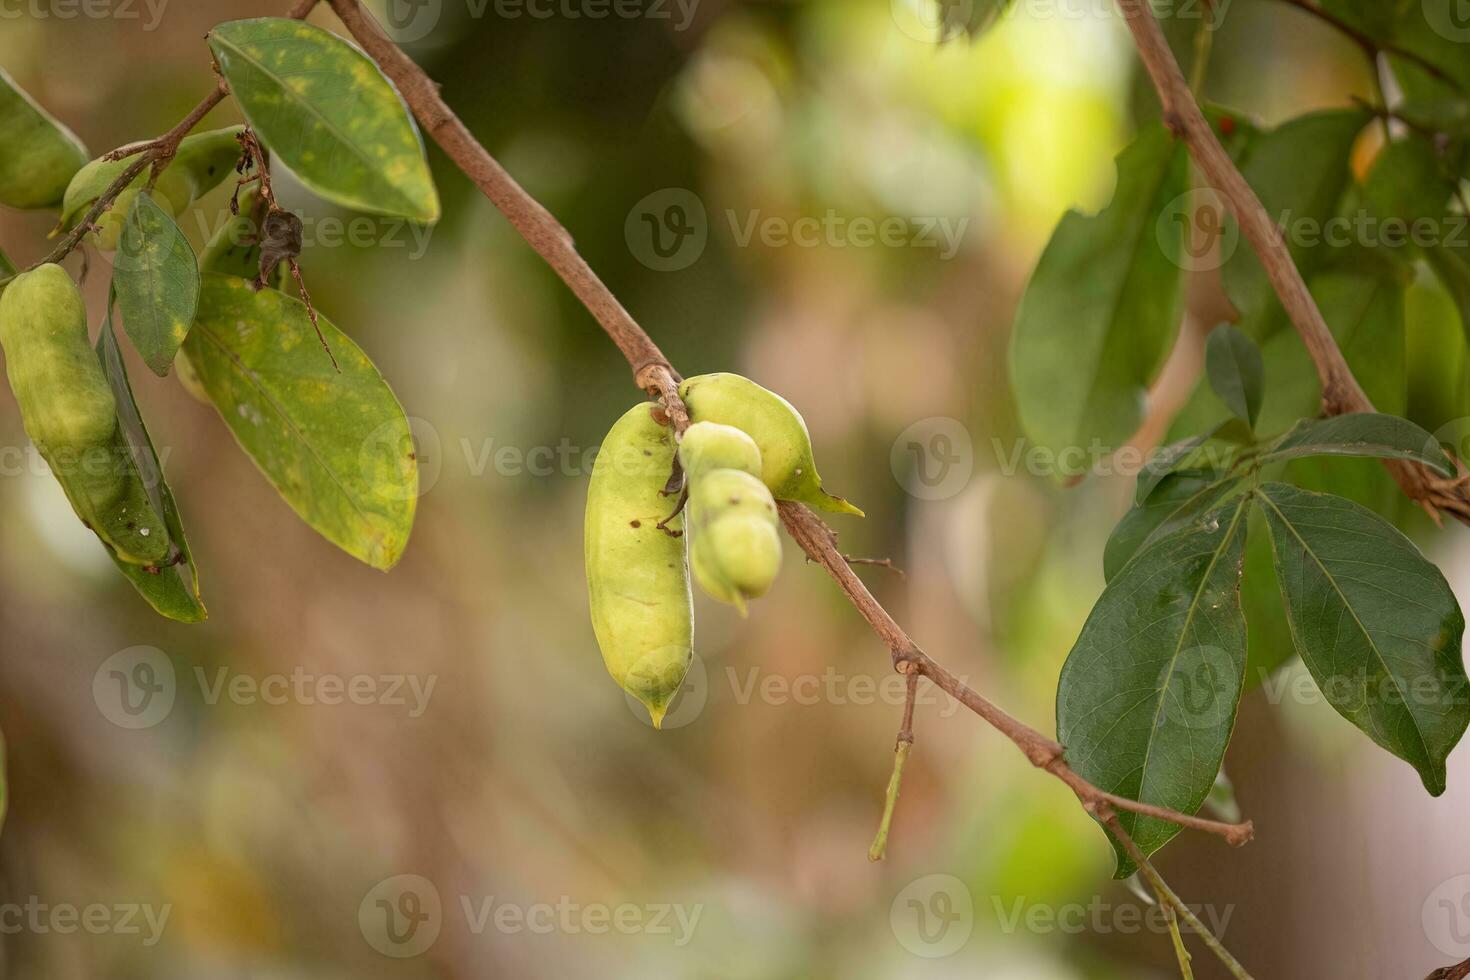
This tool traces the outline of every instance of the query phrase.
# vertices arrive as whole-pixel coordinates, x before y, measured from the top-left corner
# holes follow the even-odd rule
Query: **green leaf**
[[[1133,556],[1215,506],[1239,481],[1224,476],[1218,469],[1176,471],[1165,475],[1145,500],[1137,504],[1127,512],[1115,527],[1104,549],[1104,580],[1111,581]]]
[[[1216,424],[1203,433],[1174,442],[1157,450],[1139,471],[1136,478],[1135,503],[1142,504],[1167,475],[1181,469],[1207,469],[1222,473],[1238,454],[1239,448],[1252,442],[1252,434],[1242,421],[1231,419]]]
[[[1455,303],[1460,319],[1462,331],[1470,340],[1470,249],[1441,247],[1425,249],[1425,258]]]
[[[1335,271],[1317,274],[1308,285],[1350,367],[1376,406],[1389,412],[1402,412],[1406,403],[1406,366],[1403,285],[1393,277]],[[1264,368],[1264,394],[1256,429],[1264,433],[1277,434],[1320,410],[1321,390],[1315,366],[1294,329],[1274,331],[1261,345]],[[1172,423],[1168,438],[1178,439],[1214,423],[1229,410],[1203,379]]]
[[[1351,181],[1349,158],[1352,147],[1369,116],[1358,110],[1333,110],[1300,116],[1254,138],[1241,170],[1274,222],[1285,223],[1295,231],[1312,227],[1320,230],[1335,213]],[[1269,282],[1253,250],[1241,243],[1222,267],[1222,281],[1231,300],[1242,313],[1254,314],[1270,307],[1280,309]],[[1289,252],[1304,276],[1309,276],[1325,264],[1333,249],[1323,240],[1288,234]]]
[[[323,317],[318,324],[341,367],[339,374],[318,342],[305,306],[298,300],[273,289],[256,292],[242,279],[217,273],[205,274],[198,317],[183,347],[204,388],[240,444],[290,506],[315,530],[350,554],[378,569],[392,568],[401,555],[411,530],[418,490],[418,471],[408,421],[387,383],[361,349]]]
[[[1391,39],[1395,45],[1413,52],[1439,69],[1440,74],[1449,76],[1449,83],[1410,60],[1394,54],[1385,55],[1407,98],[1414,101],[1470,91],[1470,60],[1465,57],[1465,44],[1470,41],[1470,28],[1466,24],[1460,0],[1418,0],[1390,5],[1395,9],[1395,23]]]
[[[1341,456],[1387,458],[1413,460],[1434,468],[1446,477],[1454,477],[1456,469],[1432,435],[1407,419],[1379,413],[1350,413],[1322,419],[1304,419],[1259,455],[1259,461],[1265,463],[1311,456]]]
[[[1264,366],[1260,350],[1253,340],[1238,328],[1230,324],[1222,324],[1210,333],[1206,347],[1206,373],[1211,387],[1232,413],[1254,427],[1260,411],[1264,390]]]
[[[1105,588],[1061,671],[1057,708],[1058,735],[1072,769],[1098,787],[1118,795],[1188,813],[1197,812],[1213,786],[1235,719],[1246,660],[1246,626],[1238,601],[1247,496],[1243,496],[1160,539],[1131,559]],[[1181,829],[1174,824],[1119,810],[1118,817],[1145,856],[1157,850]],[[1118,878],[1133,872],[1135,864],[1115,841]]]
[[[146,567],[122,561],[109,549],[109,554],[118,568],[155,610],[167,618],[186,623],[203,622],[208,616],[201,600],[197,567],[194,563],[174,497],[164,477],[156,451],[139,412],[113,330],[110,309],[99,336],[97,354],[114,393],[118,412],[119,428],[135,478],[145,488],[147,501],[167,528],[173,549],[170,562],[160,566]]]
[[[1063,457],[1097,443],[1108,449],[1122,445],[1141,424],[1146,389],[1174,338],[1180,317],[1182,270],[1169,256],[1178,254],[1179,242],[1162,242],[1179,230],[1167,223],[1160,229],[1159,214],[1186,189],[1186,158],[1182,148],[1161,124],[1146,127],[1118,158],[1118,180],[1113,199],[1103,211],[1090,217],[1072,211],[1062,218],[1033,273],[1018,309],[1010,352],[1011,375],[1023,426],[1032,439]]]
[[[4,252],[0,250],[0,277],[8,277],[16,275],[18,270]]]
[[[1396,218],[1409,223],[1421,219],[1442,217],[1453,195],[1457,179],[1454,173],[1446,169],[1437,156],[1434,147],[1425,139],[1413,136],[1389,143],[1380,150],[1363,184],[1364,196],[1379,219]]]
[[[398,93],[372,60],[353,45],[326,30],[291,19],[263,18],[222,23],[208,37],[214,56],[252,128],[307,187],[328,200],[367,212],[397,215],[431,224],[440,217],[440,202],[428,168],[419,134]]]
[[[0,204],[18,208],[42,208],[56,205],[61,201],[71,177],[87,162],[87,150],[73,133],[51,116],[24,92],[4,70],[0,67]]]
[[[200,289],[200,274],[194,252],[169,213],[145,191],[138,194],[127,217],[114,258],[113,286],[127,335],[150,369],[159,377],[166,376],[196,314]]]
[[[1332,706],[1383,748],[1413,765],[1432,796],[1445,791],[1445,759],[1470,722],[1470,685],[1462,661],[1463,614],[1443,575],[1394,527],[1370,511],[1342,498],[1271,482],[1253,494],[1267,518],[1279,581],[1298,652]]]

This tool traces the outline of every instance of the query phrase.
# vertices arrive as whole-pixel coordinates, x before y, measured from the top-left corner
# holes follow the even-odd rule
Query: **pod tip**
[[[835,513],[847,514],[859,517],[865,517],[865,512],[844,498],[829,493],[820,489],[817,503],[822,509]]]

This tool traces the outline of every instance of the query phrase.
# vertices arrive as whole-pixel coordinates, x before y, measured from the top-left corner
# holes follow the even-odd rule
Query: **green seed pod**
[[[715,599],[735,605],[744,616],[746,601],[766,594],[779,571],[781,560],[778,513],[771,492],[758,477],[738,469],[718,469],[692,476],[686,508],[691,567],[700,586]]]
[[[0,295],[0,345],[5,351],[7,375],[27,432],[61,484],[78,516],[125,562],[144,565],[159,564],[169,552],[169,532],[150,507],[143,483],[133,477],[127,447],[118,427],[116,398],[88,338],[86,309],[79,291],[61,267],[50,263],[15,278]]]
[[[16,277],[0,296],[0,343],[5,350],[9,382],[19,405],[27,433],[43,454],[85,449],[109,443],[117,423],[115,399],[88,338],[87,314],[80,292],[60,265],[48,264]]]
[[[707,421],[692,424],[685,430],[679,445],[679,458],[684,474],[692,480],[701,475],[719,469],[733,469],[745,472],[757,477],[761,476],[761,456],[758,446],[746,433],[732,426]]]
[[[0,141],[0,204],[25,209],[49,207],[61,202],[69,179],[87,162],[85,146],[64,126],[52,117],[13,82],[9,75],[0,68],[0,132],[5,135]]]
[[[810,438],[805,422],[793,406],[782,397],[741,376],[730,373],[717,373],[689,378],[682,383],[679,390],[693,421],[712,421],[735,427],[747,433],[759,447],[762,463],[761,478],[776,498],[801,502],[822,510],[864,516],[862,511],[844,499],[825,492],[815,467]]]
[[[597,456],[589,486],[584,529],[585,562],[593,627],[608,671],[623,688],[646,706],[655,727],[660,727],[670,702],[682,684],[692,657],[693,625],[692,603],[684,539],[657,526],[667,515],[673,503],[661,493],[673,468],[674,450],[671,429],[658,423],[651,415],[652,403],[635,405],[612,426]],[[668,523],[670,530],[681,532],[683,523],[678,518]]]
[[[160,176],[152,193],[155,202],[175,217],[192,203],[217,186],[232,172],[242,152],[236,137],[244,128],[236,126],[192,135],[182,140],[173,160]],[[93,160],[76,173],[66,190],[62,208],[62,228],[67,230],[83,217],[98,198],[136,159],[130,156],[118,161]],[[118,197],[97,223],[98,230],[93,235],[96,246],[105,251],[114,251],[137,192],[147,184],[151,170],[146,167]]]

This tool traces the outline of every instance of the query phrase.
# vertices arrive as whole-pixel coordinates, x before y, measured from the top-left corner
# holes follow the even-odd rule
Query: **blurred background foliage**
[[[884,652],[828,580],[791,549],[778,585],[747,619],[697,599],[701,687],[679,728],[654,733],[603,673],[586,614],[579,535],[590,449],[635,396],[626,365],[572,297],[465,179],[431,146],[446,218],[430,231],[336,212],[281,174],[276,192],[308,216],[306,273],[316,304],[375,358],[415,420],[425,488],[408,554],[388,577],[354,563],[296,521],[207,408],[133,361],[133,380],[189,526],[212,618],[196,628],[161,621],[132,593],[35,463],[7,391],[0,423],[6,479],[0,481],[0,716],[8,741],[11,807],[0,845],[0,902],[170,906],[162,939],[20,929],[2,941],[8,976],[215,977],[642,976],[712,978],[975,976],[1021,980],[1168,976],[1175,970],[1167,937],[1118,925],[1141,899],[1109,878],[1109,847],[1063,786],[1038,774],[1001,738],[933,692],[924,705],[886,863],[867,863],[902,700]],[[1102,585],[1101,546],[1133,489],[1127,476],[1095,476],[1072,488],[1007,464],[1021,444],[1003,365],[1015,300],[1054,223],[1068,207],[1098,208],[1111,193],[1113,155],[1156,108],[1112,5],[1089,0],[1020,4],[980,39],[936,46],[910,0],[699,1],[682,17],[538,18],[445,0],[435,29],[408,46],[478,137],[566,225],[593,266],[685,374],[734,369],[788,396],[807,416],[826,481],[869,513],[837,523],[848,553],[892,557],[907,576],[866,568],[864,579],[927,650],[1022,718],[1050,732],[1057,671]],[[1226,920],[1226,944],[1267,976],[1418,976],[1449,959],[1426,939],[1420,908],[1441,880],[1470,869],[1463,817],[1470,793],[1465,751],[1451,758],[1449,794],[1429,800],[1411,770],[1377,750],[1321,702],[1295,703],[1278,681],[1247,696],[1226,767],[1260,838],[1244,851],[1186,834],[1160,860],[1177,891]],[[217,21],[283,12],[254,0],[195,3],[134,4],[138,18],[57,16],[62,4],[0,0],[0,64],[97,152],[166,130],[212,84],[204,35]],[[1205,96],[1266,124],[1372,94],[1369,70],[1353,45],[1279,1],[1235,0],[1217,35]],[[1465,416],[1465,345],[1452,302],[1427,277],[1412,290],[1406,316],[1409,408],[1430,429]],[[469,929],[459,897],[503,903],[677,903],[703,909],[692,937]],[[206,695],[225,676],[409,674],[436,684],[419,718],[403,706],[239,703]],[[741,242],[748,220],[831,216],[965,222],[956,254],[935,248]],[[438,942],[412,960],[382,957],[359,930],[359,902],[380,880],[408,872],[432,881],[446,908]],[[173,711],[146,730],[115,727],[93,699],[93,676],[109,655],[140,644],[165,651],[179,679]],[[707,213],[708,245],[687,269],[659,272],[640,262],[624,229],[638,201],[668,187],[693,191]],[[973,934],[953,956],[925,960],[901,943],[895,900],[916,878],[953,874],[973,896]],[[1221,316],[1217,284],[1199,276],[1179,344],[1158,384],[1143,442],[1159,440],[1195,385],[1203,335]],[[918,497],[899,434],[934,417],[962,425],[973,472],[942,500]],[[1385,498],[1465,595],[1470,565],[1462,528],[1434,537],[1391,496]],[[0,212],[0,244],[21,265],[45,252],[46,215]],[[1014,910],[1098,907],[1104,927],[1027,927]],[[227,190],[180,222],[197,246],[222,217]],[[1279,624],[1253,622],[1253,656],[1289,659]],[[362,244],[335,242],[322,220],[358,221]],[[86,291],[97,322],[106,285],[96,256]],[[1167,24],[1185,60],[1194,21]]]

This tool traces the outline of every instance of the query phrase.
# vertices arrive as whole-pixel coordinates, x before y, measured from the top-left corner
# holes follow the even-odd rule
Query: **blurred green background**
[[[868,863],[903,695],[886,653],[827,578],[791,547],[777,587],[745,619],[699,596],[695,681],[660,734],[604,674],[585,609],[580,514],[594,447],[636,397],[626,365],[592,320],[467,180],[430,146],[446,218],[432,230],[336,211],[279,172],[276,192],[307,216],[304,268],[316,305],[373,356],[415,421],[424,489],[408,554],[389,576],[368,570],[312,534],[272,492],[211,409],[131,360],[134,384],[188,525],[212,618],[196,628],[159,620],[119,577],[30,450],[7,390],[0,398],[0,723],[7,739],[11,805],[0,845],[0,940],[6,975],[21,977],[215,977],[1126,978],[1176,975],[1168,938],[1128,886],[1110,881],[1110,848],[1067,791],[943,695],[926,692],[886,862]],[[1060,214],[1107,201],[1114,154],[1155,107],[1117,14],[1102,0],[1024,1],[979,40],[935,45],[932,12],[908,0],[670,1],[612,8],[591,0],[427,0],[395,18],[400,37],[489,150],[568,227],[586,258],[685,375],[733,369],[787,395],[807,417],[827,485],[864,506],[867,520],[835,519],[846,552],[893,559],[907,574],[862,568],[869,586],[931,654],[1047,734],[1059,668],[1101,586],[1101,546],[1132,491],[1127,476],[1103,475],[1066,489],[1025,461],[1004,370],[1007,333],[1023,281]],[[1161,870],[1258,976],[1416,977],[1453,959],[1430,913],[1469,868],[1470,761],[1459,751],[1441,800],[1289,678],[1245,700],[1226,768],[1259,839],[1241,851],[1185,834],[1160,855]],[[285,12],[261,1],[0,0],[0,64],[98,153],[168,129],[212,84],[204,34],[218,21]],[[1235,0],[1218,34],[1205,94],[1268,123],[1372,93],[1360,52],[1316,22],[1272,0]],[[1465,345],[1451,305],[1427,284],[1410,298],[1409,363],[1461,393]],[[1202,336],[1221,314],[1215,284],[1200,276],[1178,349],[1161,377],[1143,442],[1160,438],[1198,376]],[[120,711],[114,669],[146,661],[173,699],[138,716]],[[45,254],[48,215],[0,211],[0,245],[21,265]],[[1464,529],[1421,539],[1463,596],[1470,577]],[[227,189],[179,221],[197,245],[223,218]],[[94,256],[86,290],[96,326],[106,291],[106,261]],[[1457,395],[1425,407],[1430,428],[1465,414]],[[1167,24],[1182,52],[1197,21],[1181,14]],[[1197,976],[1221,975],[1197,943]]]

